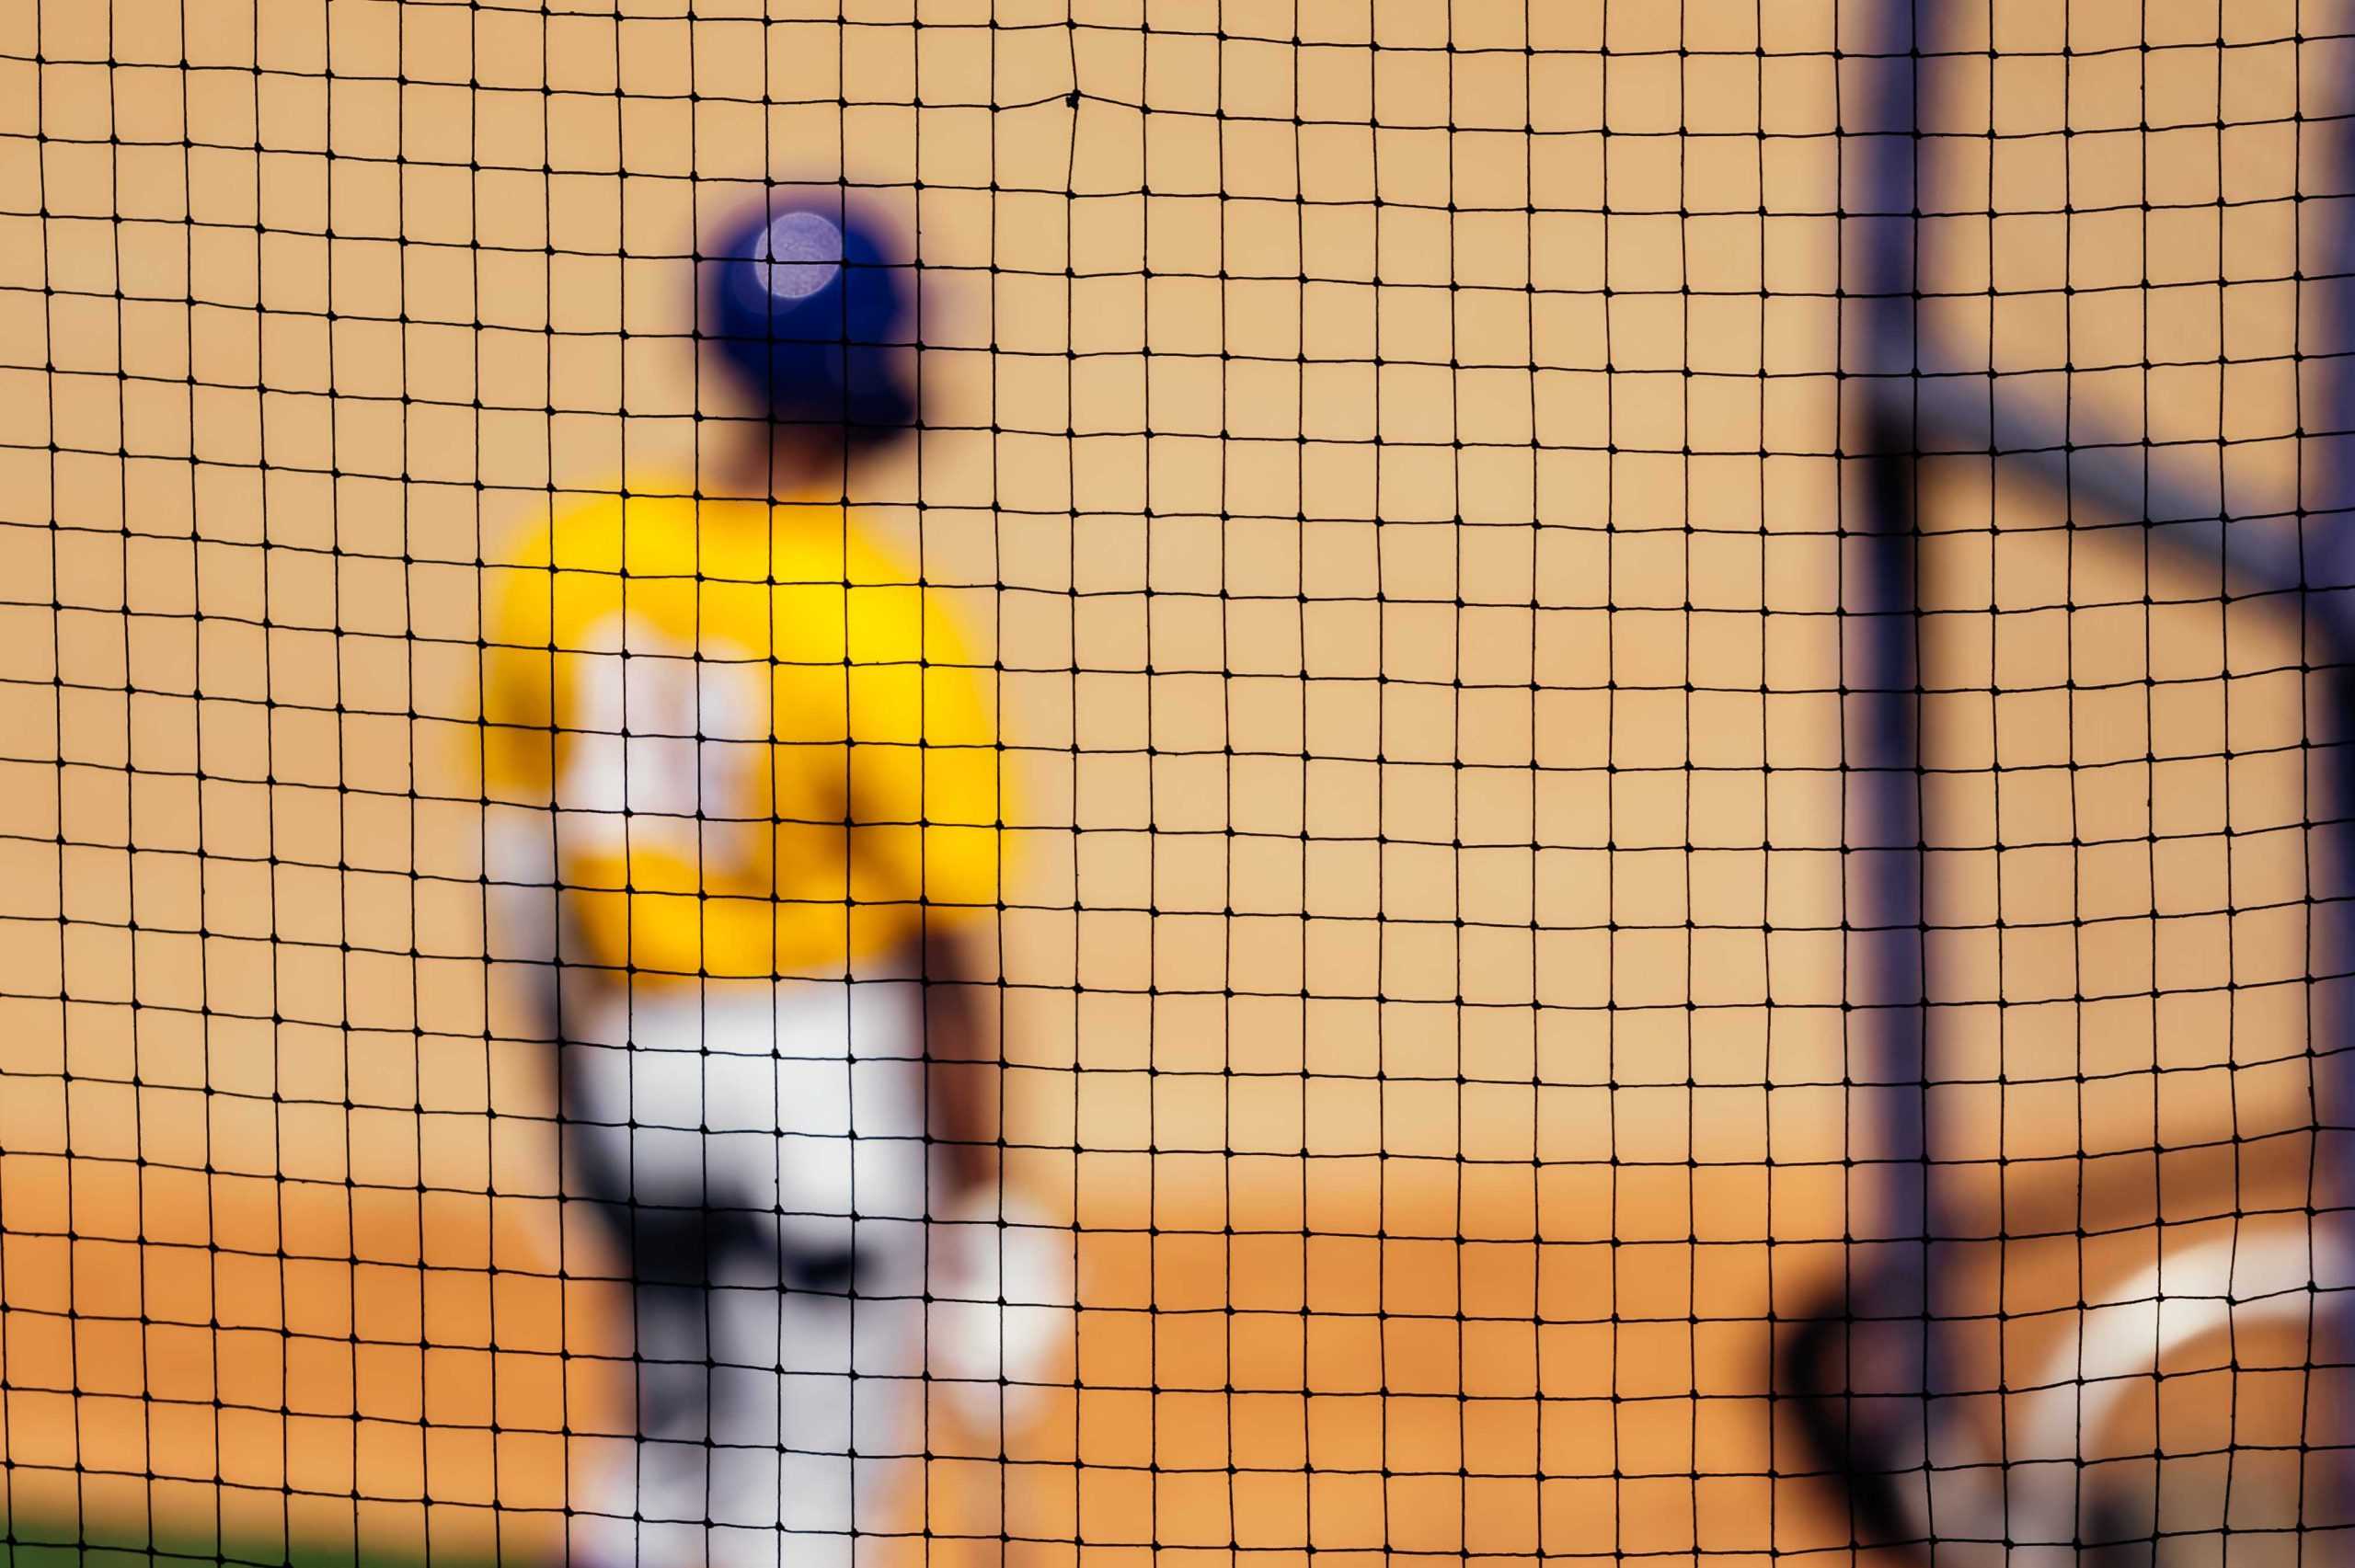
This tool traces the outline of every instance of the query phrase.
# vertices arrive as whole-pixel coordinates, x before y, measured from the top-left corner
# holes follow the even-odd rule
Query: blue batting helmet
[[[725,230],[709,257],[706,331],[728,363],[746,381],[778,422],[839,425],[856,438],[874,439],[914,421],[915,400],[894,348],[909,302],[908,268],[888,260],[878,232],[836,195],[771,203]]]

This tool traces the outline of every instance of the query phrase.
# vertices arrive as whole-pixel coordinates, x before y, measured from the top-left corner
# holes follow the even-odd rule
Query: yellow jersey
[[[481,781],[489,802],[551,809],[561,922],[569,949],[594,963],[640,973],[754,977],[828,973],[901,946],[918,934],[927,910],[975,911],[999,902],[1003,792],[993,680],[910,565],[879,546],[839,505],[629,495],[594,500],[535,526],[485,573]]]

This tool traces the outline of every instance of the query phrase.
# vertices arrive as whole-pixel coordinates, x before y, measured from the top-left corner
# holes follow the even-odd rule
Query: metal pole
[[[1861,155],[1843,168],[1841,241],[1844,502],[1850,471],[1860,480],[1861,510],[1841,515],[1844,989],[1851,1174],[1845,1283],[1837,1314],[1810,1321],[1785,1351],[1798,1419],[1822,1458],[1844,1475],[1859,1536],[1869,1542],[1919,1541],[1929,1513],[1927,1436],[1933,1348],[1929,1293],[1932,1195],[1927,1156],[1915,530],[1918,82],[1929,0],[1889,0],[1870,13],[1877,33],[1861,46],[1842,39],[1840,143]]]
[[[1865,501],[1858,527],[1843,541],[1844,757],[1849,777],[1844,827],[1847,876],[1846,999],[1852,1010],[1852,1069],[1864,1084],[1865,1148],[1878,1191],[1852,1226],[1886,1284],[1885,1310],[1921,1314],[1929,1203],[1919,756],[1920,683],[1915,573],[1918,329],[1916,287],[1919,57],[1931,31],[1926,0],[1890,0],[1876,51],[1878,88],[1863,170],[1861,275],[1850,294],[1863,334],[1843,368],[1862,383],[1855,429],[1863,440]]]
[[[1923,58],[1935,47],[1927,0],[1885,0],[1875,41],[1847,54],[1841,132],[1867,147],[1842,198],[1844,252],[1859,262],[1853,284],[1844,276],[1848,385],[1862,395],[1846,428],[1863,436],[1863,513],[1843,540],[1845,809],[1852,1139],[1862,1185],[1852,1195],[1850,1276],[1844,1317],[1812,1323],[1790,1351],[1803,1425],[1848,1481],[1858,1523],[1872,1540],[1916,1540],[1936,1532],[1925,1446],[1940,1386],[1934,1254],[1941,1203],[1929,1150],[1915,551],[1916,455],[1926,451],[1973,453],[2044,476],[2070,500],[2146,530],[2159,550],[2217,567],[2239,593],[2300,594],[2312,640],[2326,665],[2308,736],[2326,750],[2315,772],[2328,800],[2310,807],[2315,883],[2313,1335],[2310,1340],[2303,1527],[2355,1525],[2355,195],[2336,199],[2303,277],[2301,314],[2329,335],[2308,383],[2297,526],[2229,518],[2224,497],[2152,464],[2139,434],[2105,430],[2093,409],[2068,409],[1982,374],[1923,377],[1915,274]],[[2355,170],[2355,118],[2336,126],[2341,179]],[[2008,1511],[2009,1482],[1989,1498],[1973,1487],[1955,1493]],[[1961,1537],[1978,1536],[1990,1519],[1957,1516]],[[2223,1298],[2261,1313],[2232,1284]]]

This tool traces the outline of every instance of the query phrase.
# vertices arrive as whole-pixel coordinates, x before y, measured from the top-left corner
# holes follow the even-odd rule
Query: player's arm
[[[479,779],[484,799],[483,867],[486,886],[487,954],[491,958],[535,966],[552,964],[557,954],[556,830],[552,784],[557,749],[557,668],[549,648],[548,534],[545,527],[528,533],[484,571]]]
[[[999,1052],[987,1003],[987,920],[999,905],[1003,853],[1004,769],[987,672],[971,660],[960,632],[938,603],[913,586],[854,589],[850,596],[852,898],[913,902],[920,935],[916,949],[925,982],[931,1128],[945,1144],[949,1175],[964,1190],[994,1177],[1000,1093]]]
[[[947,1173],[955,1191],[976,1189],[995,1177],[1000,1058],[982,1004],[980,972],[973,936],[950,928],[929,933],[921,947],[925,997],[930,1136],[941,1142]]]

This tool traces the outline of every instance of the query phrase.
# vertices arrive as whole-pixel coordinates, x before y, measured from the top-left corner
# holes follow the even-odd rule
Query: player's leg
[[[730,1568],[849,1568],[859,1544],[902,1527],[902,1508],[921,1464],[921,1337],[876,1310],[864,1275],[855,1288],[848,1278],[790,1282],[781,1292],[719,1286],[711,1296],[713,1350],[709,1562]]]
[[[1003,1225],[994,1186],[950,1196],[926,1130],[923,990],[913,980],[861,982],[705,982],[699,990],[644,983],[627,1007],[616,989],[584,982],[567,1004],[566,1083],[573,1187],[622,1226],[635,1271],[638,1447],[591,1486],[605,1558],[764,1568],[783,1547],[787,1563],[849,1562],[854,1535],[894,1528],[893,1507],[921,1463],[926,1352],[972,1436],[993,1440],[1002,1399],[1013,1403],[1068,1342],[1072,1237],[1015,1205]]]
[[[1028,1397],[1071,1343],[1074,1236],[994,1182],[959,1188],[950,1177],[954,1162],[928,1136],[925,988],[913,979],[805,986],[779,993],[778,1175],[788,1277],[777,1327],[776,1363],[783,1371],[781,1502],[788,1551],[810,1554],[816,1539],[910,1528],[905,1499],[920,1495],[929,1388],[944,1391],[964,1451],[995,1448],[1004,1425],[1017,1425],[1031,1409]],[[847,1219],[856,1265],[845,1294],[794,1278],[810,1258],[832,1259]]]
[[[899,1528],[898,1509],[912,1491],[923,1450],[925,1221],[929,1192],[942,1179],[925,1135],[922,993],[913,980],[880,979],[804,985],[779,991],[777,1166],[787,1286],[769,1351],[780,1371],[782,1423],[776,1498],[788,1562],[850,1563],[855,1539]],[[826,1278],[847,1240],[852,1266]]]
[[[931,1310],[990,1317],[946,1326],[1002,1340],[996,1273],[971,1260],[998,1255],[996,1222],[938,1226],[945,1163],[927,1139],[923,990],[913,980],[781,985],[775,993],[773,1057],[716,1050],[705,1060],[711,1116],[757,1121],[756,1104],[768,1106],[773,1128],[773,1165],[756,1171],[726,1138],[713,1137],[706,1182],[740,1194],[774,1184],[778,1265],[744,1254],[717,1257],[710,1305],[711,1402],[710,1561],[754,1568],[778,1559],[794,1568],[853,1563],[858,1541],[905,1527],[905,1500],[920,1494],[927,1351],[940,1348],[925,1299],[928,1288],[992,1298]],[[1068,1269],[1025,1275],[1034,1293],[1043,1277],[1051,1300],[1068,1300]],[[760,1043],[758,1026],[741,1021],[721,1032],[733,1047]],[[926,1253],[951,1228],[971,1245]],[[706,988],[706,1016],[734,1013],[710,1005],[720,987]],[[983,1375],[994,1413],[994,1363]],[[760,1527],[774,1524],[778,1539],[762,1541]],[[958,1364],[970,1374],[978,1364],[969,1353]],[[953,1262],[936,1281],[930,1268]]]
[[[601,1564],[704,1563],[709,1483],[712,1339],[708,1297],[712,1257],[756,1233],[742,1207],[713,1207],[704,1116],[703,1059],[681,1000],[641,989],[635,1004],[617,988],[584,976],[565,990],[561,1072],[566,1117],[566,1187],[569,1199],[589,1205],[611,1234],[631,1281],[629,1440],[602,1441],[575,1496],[574,1557]],[[684,1048],[639,1047],[636,1041],[658,1037]]]
[[[626,1229],[635,1278],[638,1446],[592,1486],[596,1514],[610,1521],[595,1554],[608,1559],[749,1567],[851,1562],[855,1532],[887,1529],[898,1473],[913,1469],[920,1448],[925,1199],[924,1071],[912,987],[706,982],[697,993],[642,985],[634,1006],[590,988],[568,1008],[567,1085],[580,1189]]]

